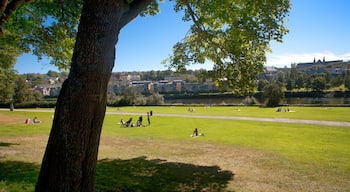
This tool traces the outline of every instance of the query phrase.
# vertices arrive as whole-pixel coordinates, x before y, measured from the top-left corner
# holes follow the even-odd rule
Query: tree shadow
[[[12,145],[20,145],[16,143],[10,143],[0,142],[0,149],[1,151],[1,147],[10,147]],[[0,158],[4,158],[4,152],[3,154],[0,150]]]
[[[0,161],[0,181],[1,185],[0,191],[4,190],[2,189],[1,188],[5,188],[5,191],[7,191],[6,188],[11,189],[10,191],[34,191],[34,188],[36,183],[40,168],[40,166],[36,164],[16,161]]]
[[[8,147],[12,145],[18,145],[20,144],[12,143],[8,143],[0,142],[0,147]]]
[[[125,160],[117,159],[106,159],[98,161],[96,180],[96,191],[126,192],[158,191],[176,192],[201,191],[208,191],[212,192],[227,191],[227,183],[234,178],[234,174],[230,171],[221,170],[219,166],[201,166],[190,164],[171,162],[159,159],[147,160],[145,156],[132,159]]]
[[[146,157],[139,157],[137,158],[124,160],[118,159],[106,159],[98,161],[96,177],[96,192],[141,192],[148,191],[187,192],[189,191],[196,192],[204,191],[209,192],[219,192],[227,191],[227,185],[229,181],[233,179],[234,175],[231,171],[222,170],[217,166],[201,166],[190,164],[171,162],[159,159],[147,160]],[[25,192],[34,191],[40,168],[38,164],[15,161],[0,161],[0,191],[20,191]]]

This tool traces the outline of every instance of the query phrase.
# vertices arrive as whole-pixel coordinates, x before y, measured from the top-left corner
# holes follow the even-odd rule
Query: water
[[[192,98],[170,99],[165,99],[165,104],[182,104],[189,105],[194,104],[215,105],[239,105],[246,104],[245,99],[243,98],[231,98],[210,97],[206,98]],[[350,104],[350,98],[339,97],[335,98],[320,98],[302,97],[298,97],[296,98],[286,98],[282,99],[281,103],[283,104],[292,105],[312,104],[323,105],[339,105]],[[263,103],[265,99],[257,99],[256,101],[259,103]]]
[[[322,104],[335,105],[346,104],[350,104],[350,98],[346,98],[342,97],[338,98],[318,98],[303,97],[299,98],[285,98],[283,101],[283,103],[288,104]]]

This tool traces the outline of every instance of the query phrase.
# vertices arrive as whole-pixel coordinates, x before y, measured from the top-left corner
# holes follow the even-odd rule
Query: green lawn
[[[222,116],[237,116],[260,117],[264,117],[300,119],[324,120],[333,121],[341,121],[350,122],[350,115],[349,117],[350,108],[346,107],[298,107],[294,106],[288,107],[281,107],[284,109],[288,109],[292,112],[276,112],[278,108],[267,108],[252,106],[219,106],[207,107],[199,106],[195,107],[179,106],[164,107],[160,106],[144,107],[139,107],[135,107],[107,108],[107,112],[132,112],[145,113],[148,111],[152,110],[155,114],[160,113],[199,115]],[[188,112],[189,107],[195,109],[195,113]]]
[[[97,171],[97,190],[102,191],[124,191],[128,189],[132,191],[146,191],[152,189],[171,191],[195,191],[212,186],[220,186],[216,191],[234,190],[249,191],[243,184],[236,186],[235,182],[241,183],[244,181],[235,181],[230,173],[225,171],[219,174],[218,167],[212,167],[200,166],[195,163],[200,155],[212,155],[210,154],[198,154],[198,158],[194,155],[199,146],[217,146],[218,150],[235,149],[254,151],[265,156],[261,160],[252,163],[272,172],[282,174],[280,170],[284,169],[288,170],[287,176],[297,175],[307,183],[320,183],[318,187],[303,185],[302,191],[309,191],[313,189],[320,191],[335,190],[344,191],[350,184],[350,127],[336,127],[317,125],[270,122],[247,121],[175,117],[169,116],[157,116],[157,114],[177,114],[223,116],[271,117],[299,119],[307,119],[337,121],[350,121],[349,116],[350,108],[340,107],[329,108],[319,107],[290,107],[294,112],[286,112],[277,113],[275,108],[243,107],[194,107],[195,112],[187,112],[188,107],[154,107],[137,107],[107,108],[108,112],[128,112],[132,114],[106,114],[103,128],[99,155],[100,159]],[[32,191],[34,187],[47,137],[52,123],[52,113],[36,112],[18,112],[0,111],[0,117],[14,120],[10,123],[4,121],[0,126],[0,191]],[[146,122],[146,112],[151,110],[155,113],[151,118],[151,126],[139,128],[122,128],[117,124],[121,118],[126,119],[132,117],[136,121],[140,113],[144,114],[144,122]],[[223,162],[231,162],[224,150],[222,157],[216,155],[217,151],[212,154],[213,158],[219,158],[218,165],[225,166]],[[44,123],[25,125],[24,119],[38,117]],[[180,161],[176,163],[149,160],[144,156],[174,160]],[[206,136],[197,138],[189,137],[195,127]],[[270,184],[281,186],[280,191],[295,191],[295,188],[274,183],[273,177]],[[204,172],[212,177],[203,175],[195,184],[188,181],[195,175]],[[240,172],[234,166],[230,172]],[[140,184],[146,180],[149,184]],[[177,173],[180,169],[183,173]],[[184,162],[193,162],[189,164]]]
[[[333,127],[314,125],[264,122],[208,119],[172,117],[162,117],[152,116],[152,126],[138,129],[120,128],[116,124],[120,118],[126,119],[127,115],[107,115],[105,125],[103,131],[103,135],[110,135],[145,138],[150,137],[158,139],[171,140],[192,140],[189,136],[197,126],[199,131],[205,133],[205,137],[201,138],[201,142],[209,142],[224,145],[233,145],[246,146],[284,156],[297,162],[315,164],[326,167],[338,167],[342,170],[347,170],[350,174],[350,164],[346,162],[350,160],[350,127]],[[137,119],[136,114],[132,119]]]

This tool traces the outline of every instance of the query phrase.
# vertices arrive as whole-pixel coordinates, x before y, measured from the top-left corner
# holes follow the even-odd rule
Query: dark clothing
[[[127,127],[131,126],[132,128],[132,118],[130,118],[126,123],[126,125]]]
[[[196,127],[193,134],[194,136],[198,136],[198,129]]]
[[[150,114],[151,113],[147,112],[147,118],[148,124],[149,126],[151,122],[150,121]]]

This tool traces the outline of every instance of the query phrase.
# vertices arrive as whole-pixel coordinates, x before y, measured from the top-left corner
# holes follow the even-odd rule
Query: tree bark
[[[81,191],[87,192],[95,190],[95,177],[98,149],[101,130],[105,114],[107,86],[115,60],[115,47],[120,29],[120,20],[122,16],[128,9],[128,4],[122,0],[86,0],[84,3],[73,55],[70,73],[68,78],[63,84],[57,103],[52,127],[45,153],[43,159],[41,168],[36,187],[36,191],[44,192],[63,191]]]

